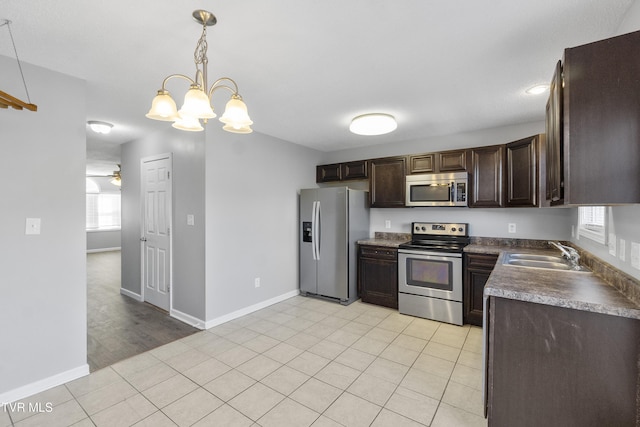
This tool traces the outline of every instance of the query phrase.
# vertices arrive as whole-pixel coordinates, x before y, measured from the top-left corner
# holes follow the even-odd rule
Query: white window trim
[[[586,206],[582,207],[578,207],[578,211],[577,226],[578,233],[577,238],[583,237],[604,245],[608,244],[607,243],[608,212],[608,210],[606,207],[598,206]],[[581,223],[581,217],[580,210],[588,208],[603,208],[604,212],[603,225],[601,230],[597,230],[591,229],[584,227]]]

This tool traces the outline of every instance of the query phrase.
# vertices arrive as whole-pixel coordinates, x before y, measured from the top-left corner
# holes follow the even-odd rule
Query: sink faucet
[[[580,256],[577,250],[571,247],[560,244],[560,243],[549,241],[548,243],[561,251],[564,257],[568,260],[571,265],[572,269],[579,269],[579,262]]]

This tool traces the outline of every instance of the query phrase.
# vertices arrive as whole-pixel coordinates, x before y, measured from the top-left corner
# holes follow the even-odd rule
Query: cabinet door
[[[324,182],[341,181],[341,164],[338,163],[336,164],[318,165],[316,168],[316,182],[319,183]]]
[[[453,151],[450,151],[438,153],[438,162],[439,172],[450,172],[465,171],[467,170],[466,157],[467,150],[457,150]]]
[[[342,180],[362,179],[366,179],[368,176],[368,164],[367,160],[362,160],[358,161],[348,162],[341,164],[341,176]]]
[[[358,284],[361,300],[365,302],[398,309],[398,295],[397,250],[392,248],[369,246],[360,246],[358,265]]]
[[[538,178],[538,150],[537,137],[535,136],[514,142],[506,145],[506,201],[505,203],[507,207],[534,207],[538,206],[538,190],[537,186]]]
[[[436,171],[435,158],[435,153],[429,153],[427,154],[411,155],[409,158],[409,174],[427,173],[431,173]]]
[[[473,325],[482,326],[483,318],[483,295],[484,287],[496,263],[498,256],[489,254],[464,254],[464,282],[463,309],[464,323],[468,323]]]
[[[370,190],[369,194],[371,207],[381,207],[388,208],[405,206],[405,170],[406,158],[404,157],[396,157],[376,159],[370,161]]]
[[[550,86],[550,93],[546,108],[546,148],[545,152],[546,160],[546,198],[552,206],[562,204],[563,195],[563,154],[562,143],[563,121],[562,78],[562,66],[561,61],[558,61]]]
[[[495,297],[490,297],[490,316],[488,374],[488,424],[495,426],[573,426],[590,427],[613,426],[635,426],[637,410],[636,400],[638,371],[638,343],[640,339],[639,320],[610,315]]]
[[[469,203],[469,207],[503,207],[503,168],[504,146],[498,145],[494,146],[482,147],[471,149],[471,195]]]
[[[564,198],[566,204],[593,204],[640,203],[640,126],[638,122],[640,115],[640,58],[638,51],[640,45],[640,30],[627,34],[565,50],[564,75],[564,123],[563,140],[565,157],[565,177]]]

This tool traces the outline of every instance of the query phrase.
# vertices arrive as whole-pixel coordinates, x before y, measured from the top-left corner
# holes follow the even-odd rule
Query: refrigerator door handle
[[[316,237],[317,239],[316,232],[316,214],[318,201],[314,201],[312,207],[311,227],[311,231],[312,239],[311,237],[312,247],[312,257],[314,261],[317,260],[316,245]]]
[[[320,259],[320,231],[321,223],[320,225],[321,211],[321,206],[320,201],[315,201],[316,204],[314,212],[314,243],[315,259],[318,260]]]

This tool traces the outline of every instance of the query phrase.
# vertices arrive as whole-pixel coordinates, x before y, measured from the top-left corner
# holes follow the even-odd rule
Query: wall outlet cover
[[[508,226],[508,233],[516,233],[516,230],[517,228],[515,223],[509,223]]]
[[[28,235],[39,235],[41,232],[41,219],[39,218],[26,218],[26,223],[25,234]]]

